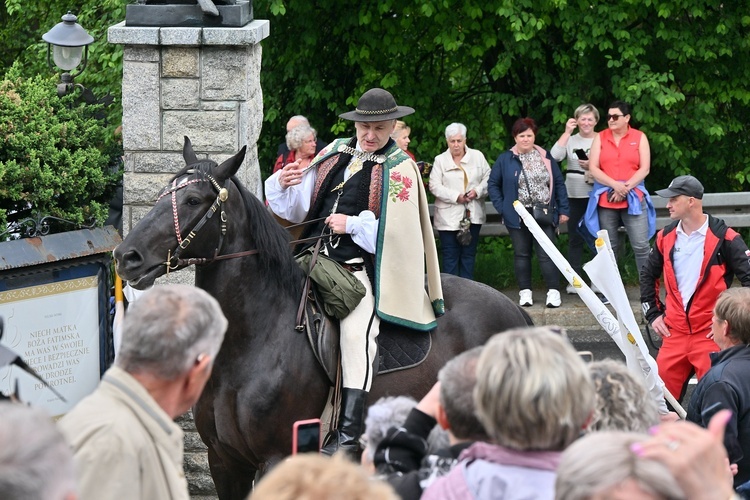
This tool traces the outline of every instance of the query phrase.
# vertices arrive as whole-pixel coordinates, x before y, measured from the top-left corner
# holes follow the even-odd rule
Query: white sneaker
[[[523,307],[528,307],[533,305],[532,289],[524,289],[519,292],[519,305]]]
[[[547,294],[546,303],[547,308],[556,308],[561,306],[561,298],[559,290],[550,289]]]
[[[574,286],[573,288],[573,285],[569,284],[566,287],[566,293],[570,295],[574,295],[577,294],[577,293]]]

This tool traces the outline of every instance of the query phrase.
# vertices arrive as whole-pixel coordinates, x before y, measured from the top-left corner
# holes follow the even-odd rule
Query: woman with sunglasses
[[[592,190],[585,218],[587,228],[594,236],[600,228],[608,231],[613,251],[617,254],[618,238],[618,229],[620,225],[624,226],[634,252],[638,271],[645,265],[650,250],[649,241],[655,231],[655,212],[648,193],[645,188],[644,181],[650,170],[650,148],[646,134],[629,126],[631,109],[629,105],[622,101],[615,101],[609,107],[607,118],[608,128],[599,133],[592,143],[590,154],[589,171],[596,181]]]

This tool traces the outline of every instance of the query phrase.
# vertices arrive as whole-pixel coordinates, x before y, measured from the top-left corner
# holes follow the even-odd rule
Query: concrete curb
[[[562,304],[559,308],[547,308],[545,304],[546,290],[533,290],[534,306],[524,308],[536,325],[557,325],[566,328],[572,341],[577,342],[611,342],[612,340],[600,326],[591,312],[578,295],[566,295],[564,288],[561,290]],[[634,315],[639,324],[645,325],[639,299],[639,289],[635,287],[630,287],[626,289]],[[518,290],[500,290],[513,301],[518,301]],[[610,310],[614,315],[614,309],[609,305]]]

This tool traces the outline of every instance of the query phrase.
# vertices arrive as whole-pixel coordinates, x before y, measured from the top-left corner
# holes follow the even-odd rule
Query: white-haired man
[[[425,192],[418,167],[391,138],[396,119],[414,113],[413,108],[397,105],[392,94],[377,87],[364,93],[353,111],[339,115],[342,119],[354,121],[356,137],[336,140],[321,151],[308,168],[303,168],[295,161],[273,175],[264,184],[270,208],[280,217],[293,223],[320,220],[307,226],[301,236],[326,235],[322,252],[351,272],[364,286],[366,294],[356,307],[340,321],[343,384],[341,416],[335,437],[323,450],[330,454],[341,448],[355,455],[359,447],[358,439],[362,432],[366,397],[372,383],[377,351],[376,339],[381,319],[419,330],[430,330],[436,326],[436,314],[442,314],[444,308],[435,243],[430,222]],[[429,296],[424,291],[425,257],[427,264]]]
[[[122,343],[114,366],[105,373],[98,388],[59,421],[59,426],[73,450],[78,473],[80,494],[82,499],[189,499],[189,494],[183,468],[183,431],[172,420],[187,411],[198,399],[209,377],[227,327],[227,322],[217,301],[201,289],[185,285],[165,285],[155,287],[144,293],[129,309],[124,321]]]

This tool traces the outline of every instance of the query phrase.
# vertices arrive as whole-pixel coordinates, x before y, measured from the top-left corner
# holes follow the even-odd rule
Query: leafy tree
[[[113,135],[94,115],[100,111],[100,105],[95,106],[78,104],[75,94],[58,98],[54,78],[38,76],[28,79],[20,77],[14,66],[0,83],[0,199],[0,228],[5,228],[9,218],[28,213],[37,217],[49,215],[81,224],[96,221],[103,224],[107,214],[107,201],[112,196],[117,178],[121,175],[117,168],[112,168],[113,158],[119,157],[119,147]]]
[[[549,148],[562,131],[564,122],[580,102],[594,102],[604,115],[609,102],[619,98],[633,104],[633,123],[648,134],[652,145],[652,172],[646,182],[652,189],[668,182],[675,175],[693,172],[705,182],[708,191],[742,190],[750,181],[750,167],[745,163],[750,149],[745,133],[750,95],[746,83],[750,74],[749,18],[743,2],[730,3],[719,0],[646,0],[615,2],[596,0],[377,0],[368,0],[346,5],[334,0],[255,0],[255,13],[271,17],[272,37],[264,42],[262,79],[267,128],[260,145],[262,167],[269,170],[288,115],[306,113],[325,139],[342,133],[348,125],[334,117],[352,106],[363,90],[376,85],[393,91],[399,102],[415,106],[418,113],[408,119],[413,131],[412,147],[419,158],[429,159],[445,149],[442,130],[453,120],[467,124],[470,144],[493,159],[513,142],[508,131],[515,118],[531,115],[541,126],[536,142]]]

